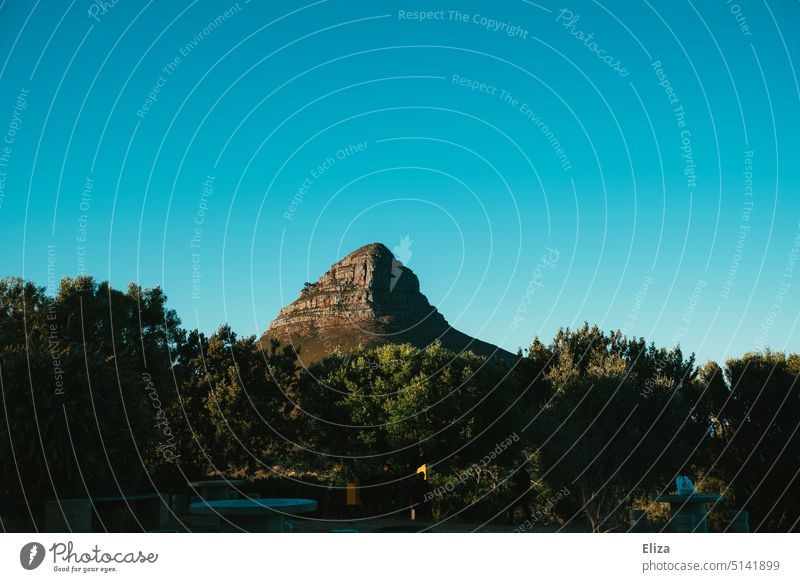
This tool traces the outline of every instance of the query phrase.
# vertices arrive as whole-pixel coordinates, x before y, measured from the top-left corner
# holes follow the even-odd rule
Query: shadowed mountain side
[[[418,277],[397,259],[387,247],[380,243],[372,243],[356,250],[334,265],[315,283],[306,285],[297,300],[283,308],[262,337],[261,342],[277,339],[299,350],[302,363],[308,365],[329,356],[337,349],[344,353],[352,352],[357,346],[372,347],[390,343],[408,343],[422,349],[438,339],[445,348],[457,352],[468,350],[478,355],[512,361],[516,359],[514,355],[493,345],[471,337],[453,328],[421,292]]]

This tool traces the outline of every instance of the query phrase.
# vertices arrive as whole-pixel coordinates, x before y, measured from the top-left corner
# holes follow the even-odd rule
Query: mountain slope
[[[344,353],[352,352],[357,346],[372,347],[389,343],[409,343],[421,349],[438,340],[446,348],[457,352],[468,350],[483,356],[512,361],[516,356],[493,345],[471,337],[453,328],[421,292],[418,278],[410,269],[402,265],[387,247],[380,243],[372,243],[356,250],[334,265],[315,283],[306,285],[297,300],[282,309],[262,338],[262,343],[273,338],[295,347],[304,366],[331,355],[337,349]]]

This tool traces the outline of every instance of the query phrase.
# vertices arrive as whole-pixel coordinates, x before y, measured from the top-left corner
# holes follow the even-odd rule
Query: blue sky
[[[762,346],[798,351],[800,271],[793,258],[800,248],[798,53],[798,3],[576,2],[568,6],[546,2],[248,2],[120,2],[102,9],[87,1],[55,6],[7,0],[0,7],[0,222],[4,249],[0,272],[48,283],[48,245],[54,245],[54,274],[72,277],[82,269],[121,288],[131,281],[164,288],[186,326],[210,331],[226,320],[241,334],[261,334],[281,307],[295,299],[303,282],[316,280],[331,263],[363,244],[379,240],[392,249],[407,235],[412,241],[407,265],[420,276],[423,291],[456,328],[512,350],[584,320],[697,353],[700,359],[720,359]]]

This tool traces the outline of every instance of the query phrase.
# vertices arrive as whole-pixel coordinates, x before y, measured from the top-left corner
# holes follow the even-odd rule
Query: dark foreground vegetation
[[[189,481],[211,475],[245,477],[263,484],[275,496],[315,497],[328,515],[343,511],[346,482],[361,483],[363,516],[402,510],[404,494],[417,466],[427,463],[433,518],[487,522],[504,519],[521,470],[531,477],[536,524],[586,527],[596,531],[624,530],[630,508],[648,509],[655,524],[665,518],[651,499],[672,489],[675,476],[682,471],[694,477],[700,491],[721,493],[726,500],[711,511],[712,528],[723,528],[727,509],[748,509],[752,531],[798,531],[800,514],[800,387],[800,356],[767,351],[700,366],[677,347],[667,349],[588,326],[559,332],[547,345],[536,339],[516,363],[492,362],[469,353],[454,354],[435,344],[422,352],[407,345],[390,345],[345,355],[337,353],[308,369],[300,369],[292,351],[275,343],[262,347],[254,336],[240,337],[225,325],[211,336],[183,329],[161,290],[130,286],[125,293],[88,278],[64,279],[54,298],[32,283],[11,277],[0,281],[0,506],[3,527],[38,519],[33,507],[47,499],[178,490]]]

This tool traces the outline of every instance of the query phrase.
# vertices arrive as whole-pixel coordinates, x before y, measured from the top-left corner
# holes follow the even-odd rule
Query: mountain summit
[[[386,246],[380,243],[371,243],[354,251],[335,264],[316,283],[307,283],[296,300],[281,310],[262,338],[267,341],[274,338],[294,347],[304,365],[324,359],[336,350],[346,353],[353,351],[357,346],[372,347],[389,343],[409,343],[422,349],[438,340],[445,348],[458,352],[467,350],[486,357],[494,356],[504,359],[515,358],[512,354],[493,345],[473,338],[453,328],[421,292],[418,277],[400,262]]]

